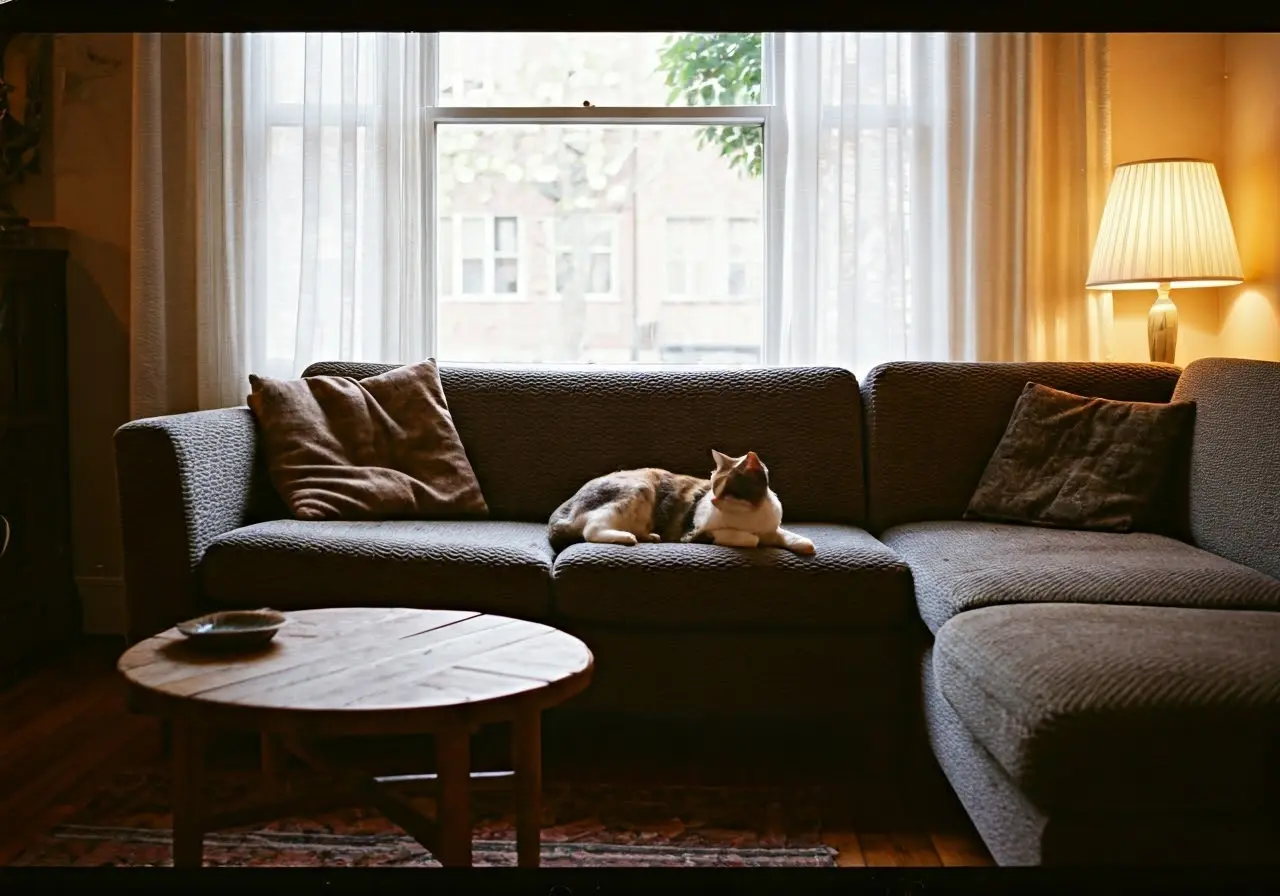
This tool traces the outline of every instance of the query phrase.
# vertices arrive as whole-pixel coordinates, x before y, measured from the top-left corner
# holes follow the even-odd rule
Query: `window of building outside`
[[[439,296],[464,299],[517,300],[524,296],[523,263],[527,253],[522,250],[523,229],[521,220],[518,216],[477,214],[439,217],[437,227],[437,286]]]
[[[586,229],[585,239],[577,239],[572,227],[560,223],[554,218],[546,219],[546,225],[551,229],[554,252],[555,285],[552,295],[556,300],[578,287],[589,300],[616,300],[619,295],[617,287],[618,235],[620,227],[620,216],[615,214],[591,215],[583,223]],[[579,269],[583,272],[579,281]]]

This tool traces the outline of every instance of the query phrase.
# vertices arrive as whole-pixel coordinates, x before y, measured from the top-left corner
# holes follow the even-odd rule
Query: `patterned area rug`
[[[599,867],[833,867],[837,851],[821,843],[821,790],[684,787],[642,789],[601,786],[552,786],[544,794],[543,865]],[[206,837],[206,866],[437,866],[431,855],[375,810],[341,808],[256,826],[217,832]],[[157,770],[120,775],[100,791],[82,811],[35,842],[12,864],[22,866],[156,866],[170,864],[170,826],[167,777]],[[476,790],[472,798],[475,829],[474,862],[477,867],[515,866],[514,820],[509,793]],[[241,805],[259,784],[255,774],[227,773],[214,776],[215,795],[220,807]],[[435,810],[430,796],[413,800],[429,815]]]

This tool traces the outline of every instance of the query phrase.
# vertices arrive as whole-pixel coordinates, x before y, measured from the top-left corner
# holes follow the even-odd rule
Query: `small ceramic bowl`
[[[288,621],[285,615],[275,610],[265,608],[256,610],[242,610],[220,611],[177,624],[177,630],[186,637],[192,645],[213,650],[248,650],[265,646]]]

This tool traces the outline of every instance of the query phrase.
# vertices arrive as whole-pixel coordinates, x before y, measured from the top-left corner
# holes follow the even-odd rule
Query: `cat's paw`
[[[797,537],[788,546],[791,551],[800,555],[811,556],[816,553],[816,548],[813,542],[806,538],[801,538]]]
[[[660,543],[662,540],[661,536],[657,533],[649,533],[646,537],[646,541],[650,543]]]
[[[621,530],[610,529],[584,533],[584,540],[590,543],[623,545],[622,546],[635,546],[638,540],[633,533]]]

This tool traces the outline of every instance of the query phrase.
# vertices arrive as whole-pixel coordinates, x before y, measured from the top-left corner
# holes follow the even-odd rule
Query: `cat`
[[[782,504],[770,488],[768,468],[753,451],[735,458],[713,450],[714,469],[708,480],[655,468],[618,471],[590,480],[551,514],[548,526],[549,541],[557,551],[577,542],[628,545],[646,542],[710,543],[736,547],[776,546],[807,556],[816,553],[813,541],[782,528]]]

